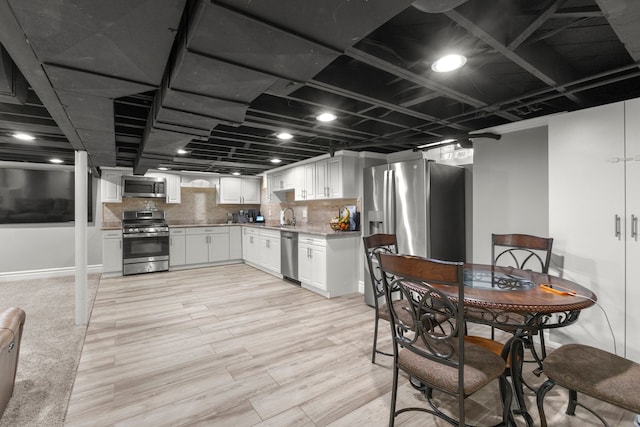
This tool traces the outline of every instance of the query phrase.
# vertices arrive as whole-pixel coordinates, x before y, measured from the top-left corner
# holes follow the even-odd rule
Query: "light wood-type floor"
[[[244,264],[104,279],[99,286],[65,422],[65,426],[177,426],[190,425],[213,426],[385,426],[388,422],[391,382],[391,358],[379,355],[375,365],[369,360],[373,333],[373,310],[365,305],[361,293],[329,300]],[[498,421],[498,390],[495,382],[467,400],[467,421],[490,426]],[[601,425],[580,407],[576,417],[563,415],[567,392],[556,387],[548,394],[546,406],[553,426]],[[447,424],[425,413],[411,412],[400,415],[395,422],[399,426],[442,426]],[[596,404],[613,425],[632,426],[632,414],[602,404]],[[401,379],[399,405],[424,404],[405,379]],[[388,323],[381,322],[382,347],[390,349]],[[532,415],[538,420],[532,393],[528,394]],[[532,376],[531,381],[540,383],[543,379]]]

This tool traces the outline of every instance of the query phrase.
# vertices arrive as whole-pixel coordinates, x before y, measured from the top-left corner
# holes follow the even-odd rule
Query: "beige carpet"
[[[0,421],[0,427],[45,426],[49,427],[62,426],[73,384],[86,332],[86,326],[75,326],[75,280],[73,276],[54,278],[0,282],[0,308],[11,306],[21,307],[26,313],[26,320],[22,339],[14,393]],[[93,305],[100,275],[95,274],[89,276],[88,287],[89,310]]]

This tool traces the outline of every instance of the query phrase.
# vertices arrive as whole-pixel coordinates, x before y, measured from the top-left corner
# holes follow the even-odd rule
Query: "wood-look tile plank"
[[[370,361],[374,319],[372,309],[364,304],[362,294],[327,299],[244,264],[104,279],[100,282],[65,422],[66,426],[297,426],[387,426],[391,384],[391,358],[378,354],[375,366]],[[556,426],[594,426],[600,423],[579,407],[576,417],[565,416],[566,391],[556,387],[549,393],[546,403],[550,424]],[[497,387],[491,385],[468,400],[468,421],[487,425],[496,422],[499,411]],[[411,412],[398,416],[396,426],[448,425],[428,414]],[[632,423],[632,414],[599,402],[590,402],[607,417],[613,427]],[[399,406],[426,405],[423,397],[401,377],[398,396]],[[379,347],[391,351],[390,325],[380,322]],[[534,421],[538,421],[534,397],[530,392],[527,397]],[[452,409],[454,402],[439,398]],[[529,374],[533,382],[545,380]],[[521,417],[517,417],[518,426],[524,425]]]

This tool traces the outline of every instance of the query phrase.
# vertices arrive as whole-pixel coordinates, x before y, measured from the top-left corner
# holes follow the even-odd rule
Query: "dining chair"
[[[491,351],[464,341],[464,302],[463,263],[432,260],[415,256],[378,253],[378,257],[391,319],[390,323],[393,337],[393,381],[389,425],[393,427],[396,416],[407,411],[423,411],[441,418],[454,425],[465,425],[465,399],[497,379],[499,383],[502,400],[502,421],[506,426],[511,418],[510,408],[512,392],[505,375],[505,360]],[[424,385],[424,393],[431,407],[408,407],[396,410],[399,375],[401,370],[412,379]],[[432,398],[432,393],[435,389],[457,398],[457,420],[440,409]],[[391,289],[399,288],[408,304],[400,308],[390,303],[392,297]],[[409,323],[405,322],[398,310],[402,310],[411,317]],[[454,291],[455,299],[443,292],[444,287]]]
[[[547,238],[524,234],[492,234],[491,257],[493,265],[512,267],[523,270],[527,269],[543,273],[548,273],[552,250],[553,242],[553,238]],[[541,372],[542,366],[541,362],[546,356],[546,346],[544,337],[544,333],[540,330],[539,334],[540,340],[540,356],[535,347],[533,337],[536,333],[534,332],[527,333],[524,341],[538,365],[537,374]],[[491,331],[491,338],[495,338],[495,330],[492,326]]]
[[[393,354],[377,350],[377,344],[379,325],[379,320],[391,321],[388,307],[385,301],[385,293],[383,281],[376,254],[381,253],[385,253],[394,254],[398,252],[397,238],[395,234],[375,234],[369,236],[363,237],[364,248],[370,279],[370,285],[372,288],[372,294],[374,298],[375,319],[374,326],[374,337],[372,353],[372,363],[375,363],[376,353],[391,356]],[[408,305],[406,301],[395,297],[393,304],[398,305],[398,312],[405,313],[401,307]],[[393,290],[394,295],[401,296],[399,290]]]
[[[607,427],[607,422],[593,410],[578,402],[578,392],[637,414],[640,413],[640,364],[608,352],[590,346],[579,344],[566,344],[551,352],[543,363],[544,372],[549,379],[538,389],[536,395],[537,405],[540,416],[541,427],[547,427],[547,422],[543,406],[545,396],[555,385],[559,385],[569,390],[569,403],[566,411],[566,415],[575,415],[576,406],[580,406],[595,416]]]

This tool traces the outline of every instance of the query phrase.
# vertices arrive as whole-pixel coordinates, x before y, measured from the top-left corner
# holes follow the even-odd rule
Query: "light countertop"
[[[261,228],[273,230],[289,231],[320,236],[327,238],[338,238],[361,237],[361,231],[341,231],[337,232],[332,230],[328,224],[324,225],[301,225],[280,227],[279,225],[266,223],[262,225],[253,223],[236,223],[230,224],[224,223],[206,224],[202,223],[196,224],[174,224],[169,221],[169,228],[176,228],[211,227],[234,226],[243,226],[255,228]],[[101,229],[106,231],[111,230],[121,230],[121,224],[103,224]]]

